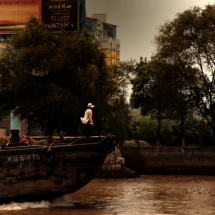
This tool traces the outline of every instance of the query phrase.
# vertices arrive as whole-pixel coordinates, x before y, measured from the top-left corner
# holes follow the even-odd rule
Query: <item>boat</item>
[[[14,202],[35,202],[45,200],[52,200],[58,197],[75,192],[91,181],[100,169],[103,164],[107,154],[111,153],[114,149],[113,139],[111,135],[103,136],[96,136],[88,138],[82,137],[75,137],[62,140],[62,137],[45,146],[41,145],[21,145],[17,136],[17,134],[12,134],[10,144],[1,147],[0,152],[0,204]]]

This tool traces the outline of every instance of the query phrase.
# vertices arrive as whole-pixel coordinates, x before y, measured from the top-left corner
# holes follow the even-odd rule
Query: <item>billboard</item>
[[[0,0],[0,34],[11,34],[15,31],[24,29],[26,22],[32,17],[37,17],[41,21],[46,24],[48,28],[49,28],[54,32],[59,32],[63,28],[68,26],[72,27],[72,30],[78,30],[79,26],[79,0]]]
[[[47,24],[48,29],[49,28],[54,32],[58,32],[62,29],[69,27],[72,30],[78,30],[78,0],[42,0],[42,22],[46,24]]]
[[[22,30],[24,27],[26,23],[31,17],[35,17],[40,18],[40,1],[42,0],[0,0],[0,34],[10,34],[17,30]]]

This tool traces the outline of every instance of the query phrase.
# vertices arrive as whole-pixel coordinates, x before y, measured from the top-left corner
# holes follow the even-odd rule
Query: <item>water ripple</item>
[[[127,195],[131,195],[131,196],[135,194],[136,196],[147,195],[170,195],[174,194],[185,195],[202,195],[200,194],[209,195],[214,195],[215,193],[215,189],[207,188],[186,188],[174,187],[172,188],[161,189],[159,188],[128,188],[125,192],[124,194]]]

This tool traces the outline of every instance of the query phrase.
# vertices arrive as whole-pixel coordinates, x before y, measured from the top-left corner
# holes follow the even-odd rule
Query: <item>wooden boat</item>
[[[65,142],[53,143],[46,146],[36,145],[22,146],[15,144],[3,147],[0,151],[0,203],[16,202],[33,201],[50,200],[63,195],[75,192],[90,182],[100,169],[107,155],[113,151],[114,147],[113,141],[111,136],[96,136],[98,137],[82,138],[73,138]]]

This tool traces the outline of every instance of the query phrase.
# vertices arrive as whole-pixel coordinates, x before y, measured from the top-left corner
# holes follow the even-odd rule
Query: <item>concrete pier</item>
[[[122,155],[119,149],[115,145],[115,149],[112,153],[108,154],[101,168],[96,177],[99,178],[132,178],[137,177],[137,176],[136,172],[126,167],[125,163],[125,159]]]

